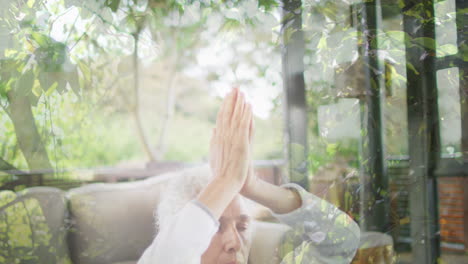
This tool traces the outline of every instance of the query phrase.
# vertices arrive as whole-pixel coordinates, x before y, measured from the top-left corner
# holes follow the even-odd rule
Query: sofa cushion
[[[75,264],[105,264],[130,260],[138,259],[153,240],[157,231],[155,225],[154,213],[165,185],[171,179],[179,175],[176,171],[141,181],[122,183],[93,184],[68,191],[69,207],[73,227],[70,233],[69,245],[72,253],[71,257]]]
[[[10,191],[4,191],[0,192],[0,253],[0,263],[58,263],[60,264],[71,263],[68,253],[68,249],[66,243],[66,209],[64,196],[63,192],[55,188],[39,187],[34,187],[16,194]]]
[[[183,170],[158,176],[142,181],[128,183],[94,184],[70,190],[68,194],[69,206],[73,226],[70,236],[69,244],[72,254],[72,259],[75,264],[96,264],[125,263],[129,260],[138,260],[145,250],[151,243],[157,233],[154,214],[157,209],[161,196],[171,180],[178,180],[178,177],[187,177],[187,172],[191,174],[193,170]],[[284,233],[290,228],[280,224],[256,222],[254,226],[254,231],[249,263],[278,263],[278,248]],[[252,216],[256,216],[255,209],[250,207]]]
[[[255,264],[266,263],[271,264],[280,263],[281,258],[280,245],[282,244],[283,238],[285,234],[291,227],[281,224],[256,221],[254,224],[254,230],[251,249],[249,255],[249,264]]]

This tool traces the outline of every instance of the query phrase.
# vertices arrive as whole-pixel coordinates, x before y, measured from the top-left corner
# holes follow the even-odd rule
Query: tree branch
[[[140,31],[139,30],[133,35],[135,44],[133,56],[134,74],[134,79],[133,77],[134,83],[133,87],[134,89],[134,100],[133,104],[131,108],[137,126],[137,130],[142,146],[148,157],[151,161],[155,161],[156,158],[152,150],[149,142],[143,127],[142,121],[140,116],[139,107],[139,72],[138,53],[138,49],[139,37]]]
[[[18,169],[14,166],[0,157],[0,171],[3,171],[9,174],[15,175],[18,174],[24,174],[25,172]]]
[[[157,159],[162,159],[166,151],[166,139],[170,120],[173,117],[176,97],[175,85],[175,81],[177,77],[177,70],[179,63],[179,59],[180,57],[176,50],[175,56],[175,60],[167,85],[166,92],[167,90],[166,97],[166,110],[165,114],[161,123],[161,134],[160,132],[158,143],[156,155],[157,155]]]

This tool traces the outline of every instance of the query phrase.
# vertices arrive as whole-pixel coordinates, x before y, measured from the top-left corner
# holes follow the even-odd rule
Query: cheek
[[[252,227],[248,227],[245,231],[241,233],[241,237],[243,241],[243,242],[246,246],[250,247],[253,237],[253,231],[254,231]]]
[[[248,230],[245,232],[240,233],[240,237],[242,241],[242,246],[240,251],[239,253],[243,256],[238,256],[238,258],[243,258],[240,260],[244,261],[241,263],[247,263],[251,246],[252,238],[252,232],[248,232],[252,230]]]
[[[208,248],[204,253],[202,256],[201,260],[201,264],[213,264],[217,263],[217,259],[218,259],[222,251],[222,247],[221,236],[217,234],[212,238],[212,239],[210,244]]]
[[[243,246],[244,244],[243,250],[247,257],[251,247],[252,241],[252,232],[250,232],[242,236],[243,242]]]

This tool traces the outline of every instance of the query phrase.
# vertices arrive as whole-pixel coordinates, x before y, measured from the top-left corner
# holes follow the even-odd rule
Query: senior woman
[[[187,180],[186,189],[180,188],[181,196],[185,195],[189,201],[180,208],[172,208],[171,202],[164,204],[164,198],[159,210],[174,210],[168,215],[162,212],[158,214],[165,217],[159,219],[159,233],[140,259],[139,264],[181,263],[186,264],[247,264],[252,230],[251,220],[243,200],[244,197],[268,207],[279,221],[292,227],[295,232],[301,234],[300,250],[303,255],[301,263],[350,263],[358,247],[360,230],[357,224],[347,215],[334,206],[307,192],[296,184],[287,184],[279,187],[257,178],[253,172],[251,158],[251,149],[253,134],[253,121],[251,105],[247,103],[243,94],[236,87],[224,100],[218,115],[210,146],[210,163],[211,173],[199,175],[199,179]],[[166,198],[167,202],[178,198],[172,196]],[[288,260],[283,259],[283,263],[300,263]],[[294,257],[295,251],[290,254]]]

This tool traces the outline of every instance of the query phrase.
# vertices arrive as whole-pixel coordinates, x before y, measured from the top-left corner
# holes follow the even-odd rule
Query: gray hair
[[[212,172],[210,166],[207,164],[197,166],[184,169],[174,175],[174,179],[171,179],[161,195],[161,200],[155,212],[156,223],[157,227],[161,227],[166,220],[177,213],[179,211],[190,201],[196,198],[203,188],[208,185],[212,178]]]

